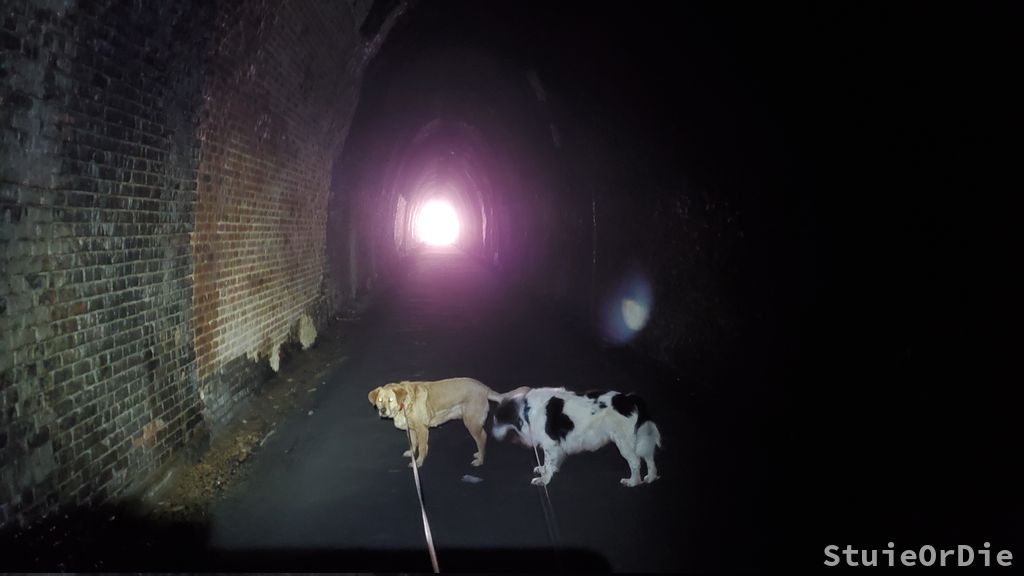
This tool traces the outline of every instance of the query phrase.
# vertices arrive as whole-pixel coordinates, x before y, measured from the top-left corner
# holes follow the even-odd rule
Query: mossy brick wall
[[[0,268],[0,523],[36,517],[62,504],[92,504],[108,499],[168,460],[201,421],[192,338],[192,258],[188,237],[193,228],[199,148],[195,133],[201,99],[204,13],[200,3],[89,2],[4,2],[0,23]]]
[[[24,0],[4,3],[0,17],[0,487],[0,523],[25,523],[65,505],[93,506],[146,484],[189,442],[224,421],[237,401],[260,383],[273,348],[294,338],[300,316],[322,319],[326,205],[331,163],[343,141],[357,100],[359,76],[398,14],[364,38],[358,30],[370,12],[370,2],[190,1],[156,2]]]

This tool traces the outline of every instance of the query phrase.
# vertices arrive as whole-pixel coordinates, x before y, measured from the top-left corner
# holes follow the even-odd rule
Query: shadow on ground
[[[209,545],[210,527],[203,522],[158,520],[138,514],[129,506],[109,505],[96,508],[68,510],[56,515],[29,529],[0,531],[1,570],[17,572],[111,571],[115,572],[156,571],[317,571],[430,572],[432,568],[426,546],[422,549],[254,549],[220,550]],[[437,551],[442,570],[446,572],[484,571],[521,572],[562,571],[611,572],[609,564],[601,555],[588,550],[567,548],[499,549],[441,548]]]

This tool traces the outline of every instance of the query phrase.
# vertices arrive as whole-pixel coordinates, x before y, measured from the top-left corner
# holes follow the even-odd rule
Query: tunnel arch
[[[551,138],[549,113],[544,103],[538,102],[524,66],[511,64],[498,56],[483,50],[452,46],[434,47],[396,63],[386,49],[370,67],[351,131],[335,165],[327,233],[335,296],[344,300],[387,276],[420,247],[414,236],[416,216],[435,189],[441,188],[456,206],[463,230],[457,247],[482,262],[514,274],[542,252],[543,223],[534,216],[552,213],[541,205],[552,199],[552,156],[558,151]]]
[[[421,126],[407,144],[394,148],[394,169],[387,176],[382,193],[388,206],[395,205],[394,231],[395,249],[402,256],[419,245],[414,235],[417,216],[429,200],[440,197],[451,202],[459,217],[461,232],[457,245],[465,251],[480,255],[492,254],[500,250],[500,225],[493,215],[503,191],[494,187],[494,179],[489,175],[501,171],[495,151],[478,128],[464,121],[452,121],[435,118]]]

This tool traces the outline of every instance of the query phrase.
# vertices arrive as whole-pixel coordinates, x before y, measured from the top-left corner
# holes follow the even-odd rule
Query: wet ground
[[[408,443],[405,433],[378,416],[365,397],[370,389],[390,381],[472,376],[500,392],[520,386],[565,386],[573,390],[614,389],[644,394],[663,437],[658,482],[630,489],[618,484],[629,469],[614,447],[570,457],[548,487],[552,514],[548,514],[542,490],[531,485],[534,452],[519,446],[489,439],[485,465],[472,468],[473,441],[459,421],[431,429],[429,454],[420,472],[426,509],[441,571],[687,571],[757,566],[757,552],[745,544],[754,541],[750,487],[740,472],[748,467],[734,439],[745,434],[741,411],[728,409],[684,381],[636,359],[602,347],[558,313],[516,293],[491,272],[463,256],[444,252],[421,254],[393,285],[384,287],[357,320],[335,323],[310,351],[297,354],[267,388],[242,409],[198,464],[178,473],[144,516],[111,510],[122,521],[101,520],[109,511],[94,511],[77,525],[92,535],[85,539],[69,530],[62,531],[68,554],[34,546],[21,551],[26,560],[14,569],[421,571],[432,570],[413,475],[402,455]]]

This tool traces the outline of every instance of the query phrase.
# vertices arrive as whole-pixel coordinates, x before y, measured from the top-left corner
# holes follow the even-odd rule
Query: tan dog
[[[421,467],[428,451],[429,427],[435,427],[460,417],[478,447],[471,465],[478,466],[483,465],[487,435],[484,428],[489,409],[488,401],[500,402],[506,395],[495,392],[481,382],[471,378],[450,378],[436,381],[405,381],[387,384],[369,391],[368,401],[377,408],[380,417],[393,418],[395,427],[402,430],[409,430],[412,442],[410,449],[403,453],[404,457],[416,456],[416,465]]]

